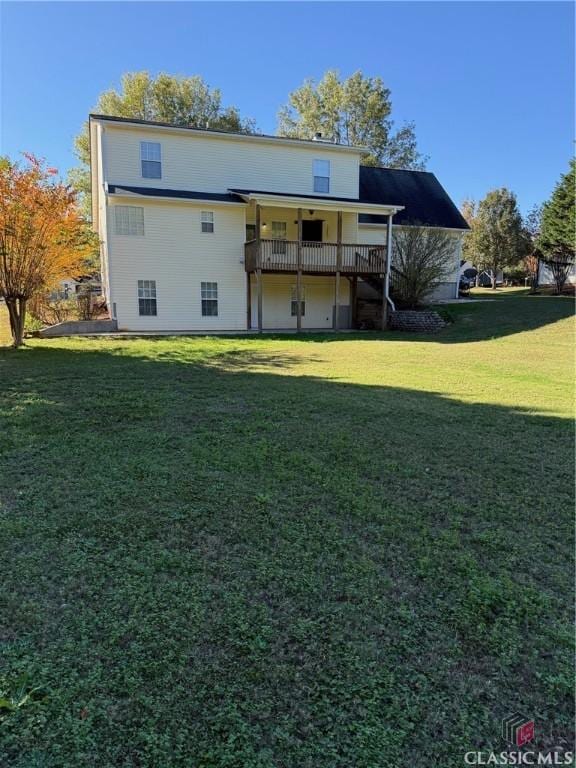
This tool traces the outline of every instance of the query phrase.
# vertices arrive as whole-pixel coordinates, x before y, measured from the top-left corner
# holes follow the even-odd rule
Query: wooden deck
[[[268,272],[315,274],[370,275],[383,275],[386,269],[386,245],[377,245],[280,240],[263,239],[245,242],[245,268],[247,272],[263,271]]]

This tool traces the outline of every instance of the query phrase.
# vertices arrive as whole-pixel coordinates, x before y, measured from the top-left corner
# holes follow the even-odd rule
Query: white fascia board
[[[440,229],[450,233],[456,233],[461,234],[470,233],[469,229],[450,228],[444,227],[439,227],[428,225],[415,224],[413,225],[394,223],[394,226],[399,229],[401,228],[420,227],[428,229]],[[370,222],[358,222],[358,226],[364,228],[379,228],[387,226],[384,222],[380,223]]]
[[[336,211],[382,215],[393,214],[404,209],[404,206],[385,205],[373,205],[350,201],[340,201],[336,199],[324,198],[317,199],[294,196],[287,196],[269,195],[257,193],[249,193],[245,194],[238,192],[234,192],[248,202],[254,202],[267,207],[298,208],[331,211]]]
[[[94,231],[98,232],[99,221],[98,212],[98,196],[97,192],[99,180],[98,165],[97,128],[90,122],[89,127],[90,155],[90,172],[91,194],[91,202],[92,224]]]

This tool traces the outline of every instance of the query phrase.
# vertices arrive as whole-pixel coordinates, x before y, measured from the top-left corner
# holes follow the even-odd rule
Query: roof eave
[[[111,116],[91,113],[89,117],[89,121],[100,121],[110,123],[114,123],[118,126],[126,126],[140,129],[170,132],[184,134],[190,134],[207,137],[245,141],[256,141],[266,143],[271,143],[319,149],[320,148],[356,154],[366,154],[370,150],[363,146],[354,146],[318,141],[260,134],[246,134],[233,132],[173,125],[166,123]]]
[[[253,192],[242,192],[235,190],[230,190],[244,199],[247,203],[254,202],[264,203],[271,207],[277,207],[312,208],[328,210],[335,210],[378,215],[394,214],[404,209],[404,206],[392,205],[366,204],[360,201],[331,199],[326,198],[301,197],[297,195],[284,195]]]

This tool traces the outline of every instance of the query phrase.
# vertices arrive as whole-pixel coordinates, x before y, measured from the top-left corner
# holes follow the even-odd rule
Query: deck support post
[[[340,274],[342,263],[342,211],[338,211],[337,216],[337,243],[335,285],[335,305],[334,330],[339,331],[340,296]]]
[[[386,245],[386,252],[385,271],[383,279],[383,295],[382,318],[382,330],[386,330],[388,324],[389,312],[389,305],[388,300],[389,292],[390,274],[392,251],[392,222],[393,214],[387,214]]]
[[[302,290],[302,209],[298,207],[298,233],[297,256],[296,296],[297,314],[297,332],[301,332],[302,320],[301,312],[302,306],[302,300],[301,296]]]
[[[258,269],[256,272],[257,286],[257,306],[258,328],[258,332],[262,334],[263,326],[263,299],[262,292],[263,294],[262,277],[262,270]]]
[[[261,253],[261,206],[256,203],[255,222],[256,256],[256,269],[255,273],[257,282],[257,314],[258,332],[262,334],[263,326],[263,296],[262,273],[261,264],[262,260]]]
[[[351,279],[350,292],[351,298],[350,302],[351,306],[351,327],[356,329],[357,321],[357,277],[356,275]]]
[[[251,273],[247,271],[246,275],[247,299],[246,309],[247,313],[247,330],[251,330],[252,324],[252,316],[251,293]]]

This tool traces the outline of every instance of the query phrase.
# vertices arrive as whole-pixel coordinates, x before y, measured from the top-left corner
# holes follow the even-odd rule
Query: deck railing
[[[263,239],[250,241],[245,244],[245,268],[249,273],[258,269],[274,272],[295,272],[299,270],[306,273],[331,273],[340,272],[344,274],[383,274],[386,268],[386,246],[378,245],[318,242]]]

